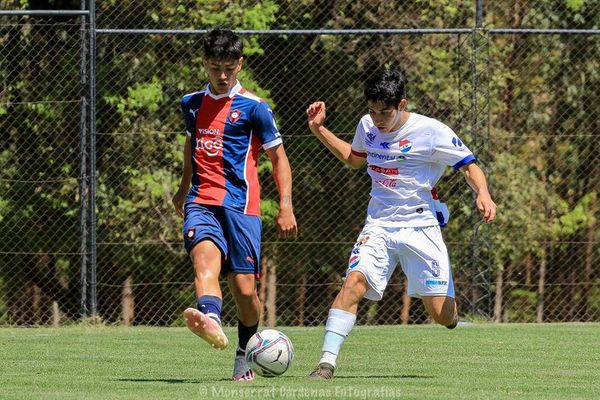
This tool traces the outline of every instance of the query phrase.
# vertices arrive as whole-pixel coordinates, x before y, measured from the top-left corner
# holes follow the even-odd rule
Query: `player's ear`
[[[406,99],[402,99],[399,104],[398,106],[398,110],[400,111],[404,111],[406,108],[408,104],[408,100]]]
[[[238,65],[237,67],[238,73],[241,69],[244,61],[244,56],[240,57],[238,61]]]

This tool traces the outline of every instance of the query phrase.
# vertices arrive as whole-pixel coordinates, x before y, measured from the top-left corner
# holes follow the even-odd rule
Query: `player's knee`
[[[203,252],[197,252],[192,254],[191,255],[191,260],[197,275],[213,275],[219,272],[220,268],[220,260],[216,259],[212,256]]]
[[[237,287],[235,291],[236,293],[235,295],[238,300],[243,301],[249,301],[254,299],[257,295],[256,291],[255,286],[251,285],[244,285],[240,287]]]
[[[364,276],[361,274],[356,273],[354,274],[350,274],[344,283],[344,284],[340,293],[340,297],[342,301],[345,305],[352,305],[357,303],[363,298],[366,291],[366,284]]]

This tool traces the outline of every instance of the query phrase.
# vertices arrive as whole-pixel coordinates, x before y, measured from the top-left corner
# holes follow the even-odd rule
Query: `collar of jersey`
[[[236,81],[236,85],[232,88],[226,93],[221,94],[217,95],[218,94],[213,94],[210,89],[210,82],[206,87],[206,94],[212,98],[216,100],[222,99],[226,97],[228,97],[232,98],[238,93],[239,93],[242,88],[242,87],[239,81]]]

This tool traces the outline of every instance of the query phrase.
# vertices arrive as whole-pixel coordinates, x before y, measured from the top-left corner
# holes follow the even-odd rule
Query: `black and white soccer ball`
[[[246,348],[246,359],[250,367],[257,374],[264,377],[273,377],[281,375],[287,371],[294,357],[294,351],[293,346],[289,338],[280,331],[272,329],[266,329],[254,334],[250,339]]]

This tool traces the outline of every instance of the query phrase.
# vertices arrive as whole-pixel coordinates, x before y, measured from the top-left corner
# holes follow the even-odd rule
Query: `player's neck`
[[[408,120],[410,116],[410,112],[402,111],[402,113],[398,121],[394,126],[390,128],[389,132],[395,132],[401,129]]]

